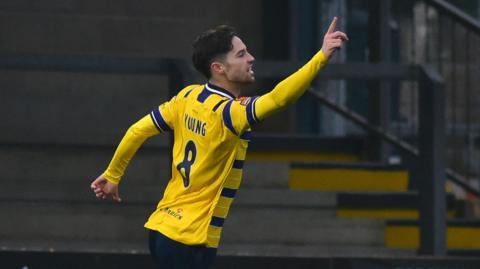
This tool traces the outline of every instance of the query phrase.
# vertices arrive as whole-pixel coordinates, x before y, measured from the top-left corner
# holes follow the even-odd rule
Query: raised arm
[[[348,38],[346,34],[339,31],[335,31],[337,19],[338,18],[334,17],[324,37],[322,48],[306,64],[297,71],[282,81],[270,92],[258,98],[255,102],[255,113],[257,118],[261,120],[267,117],[273,113],[296,101],[307,89],[320,70],[324,67],[335,50],[340,49]]]

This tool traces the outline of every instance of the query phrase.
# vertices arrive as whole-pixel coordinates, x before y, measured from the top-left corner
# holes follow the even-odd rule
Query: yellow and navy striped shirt
[[[130,127],[120,144],[111,162],[104,175],[111,182],[118,183],[135,152],[148,137],[164,132],[174,130],[174,143],[172,155],[172,176],[166,188],[163,198],[144,226],[157,231],[174,240],[189,245],[205,245],[209,247],[218,247],[223,225],[242,179],[242,171],[248,145],[251,135],[251,126],[278,110],[293,102],[303,94],[320,69],[325,65],[327,60],[321,50],[303,67],[281,82],[270,92],[259,97],[249,97],[237,99],[228,91],[212,84],[200,85],[191,85],[183,89],[172,99],[156,108],[152,112]]]

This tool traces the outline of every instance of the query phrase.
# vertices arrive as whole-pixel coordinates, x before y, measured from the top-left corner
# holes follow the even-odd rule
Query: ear
[[[213,73],[220,74],[224,74],[224,65],[221,63],[217,61],[213,61],[215,62],[212,62],[210,66],[212,74]]]

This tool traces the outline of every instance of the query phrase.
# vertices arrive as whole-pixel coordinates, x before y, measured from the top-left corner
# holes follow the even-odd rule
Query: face
[[[255,59],[247,50],[246,46],[241,39],[236,36],[232,37],[232,45],[233,47],[227,54],[224,61],[223,60],[224,73],[227,79],[232,82],[244,84],[245,83],[251,83],[255,81],[254,73],[252,69],[252,66]]]

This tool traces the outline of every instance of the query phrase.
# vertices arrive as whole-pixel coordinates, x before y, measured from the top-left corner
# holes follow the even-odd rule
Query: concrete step
[[[396,165],[381,165],[369,163],[361,163],[357,162],[353,163],[323,162],[300,162],[298,163],[292,163],[290,169],[289,184],[290,188],[300,190],[306,190],[352,192],[359,191],[395,192],[403,192],[408,190],[409,174],[406,168]]]
[[[446,225],[446,245],[449,250],[453,250],[459,252],[470,250],[475,251],[480,251],[480,220],[476,219],[466,219],[458,218],[456,219],[448,219]],[[420,243],[420,232],[419,221],[415,220],[389,220],[386,225],[385,232],[385,245],[391,248],[416,249],[419,249]]]
[[[99,202],[90,188],[91,179],[85,179],[85,182],[75,181],[70,183],[50,182],[30,182],[26,184],[22,182],[14,183],[1,183],[0,201],[14,201],[33,202],[37,201],[46,202],[87,203]],[[123,202],[136,204],[139,203],[150,203],[155,204],[163,197],[163,193],[167,182],[162,182],[159,180],[158,184],[147,184],[140,182],[133,182],[123,183],[119,189],[120,196]]]
[[[0,184],[30,188],[38,187],[47,191],[48,187],[72,189],[69,185],[77,187],[86,186],[105,170],[113,155],[115,148],[111,147],[97,147],[53,146],[1,145],[0,150],[0,174],[2,179]],[[156,184],[167,181],[170,168],[167,151],[148,146],[139,150],[129,166],[124,176],[126,180],[121,183],[129,187],[133,183],[146,184],[151,183]]]
[[[253,189],[257,188],[268,189],[288,189],[289,163],[285,161],[265,160],[258,160],[253,157],[252,159],[248,152],[246,160],[243,170],[242,188],[249,188]]]
[[[22,182],[2,182],[0,194],[0,202],[6,203],[11,202],[20,202],[29,204],[44,203],[62,204],[63,203],[80,205],[82,204],[89,205],[100,202],[89,188],[90,181],[81,182],[76,181],[68,184],[53,184],[50,182],[35,182],[26,184]],[[300,192],[280,189],[276,190],[266,189],[245,189],[239,189],[233,205],[237,208],[288,209],[332,210],[336,208],[336,198],[334,193]],[[162,198],[164,189],[163,184],[139,184],[136,182],[129,184],[121,182],[120,193],[123,203],[128,205],[155,204]]]
[[[359,192],[337,193],[337,217],[352,218],[372,218],[395,219],[418,219],[419,215],[418,209],[420,205],[418,192],[414,191],[407,191],[405,192]],[[446,199],[447,216],[452,218],[464,210],[461,210],[462,205],[457,202],[453,194],[447,192]]]
[[[25,239],[23,240],[15,238],[1,238],[0,243],[0,251],[19,251],[23,252],[30,251],[37,253],[45,252],[50,253],[108,253],[131,254],[149,254],[148,245],[148,232],[144,229],[144,237],[140,240],[132,242],[126,242],[122,240],[111,241],[101,240],[88,240],[84,239],[80,240],[60,239],[53,239],[49,240],[39,239]]]
[[[341,246],[323,245],[296,245],[274,244],[222,244],[218,250],[218,256],[241,256],[246,257],[250,256],[271,257],[366,257],[370,258],[377,257],[409,257],[416,256],[416,251],[409,249],[391,249],[383,247],[371,246],[351,246],[345,245]],[[102,241],[89,242],[84,240],[73,244],[67,241],[46,243],[45,241],[35,241],[31,240],[25,241],[20,240],[6,241],[4,240],[0,241],[0,251],[32,251],[38,253],[42,252],[69,253],[104,253],[127,254],[149,254],[147,239],[146,239],[142,241],[131,243],[119,241],[113,243]]]
[[[97,176],[105,170],[115,151],[114,147],[77,146],[33,145],[0,145],[0,176],[0,198],[6,198],[62,200],[82,201],[91,197],[89,185]],[[159,148],[153,143],[148,143],[139,150],[127,169],[120,186],[120,192],[123,198],[129,201],[142,200],[156,200],[160,198],[169,179],[171,167],[169,157],[170,153],[167,149]],[[245,164],[242,188],[263,188],[288,189],[288,164],[282,163],[258,161],[247,161]],[[152,139],[160,140],[169,138],[167,136],[160,136]]]
[[[130,125],[146,115],[153,109],[168,99],[167,81],[166,77],[154,75],[141,75],[137,74],[127,75],[60,72],[35,72],[7,71],[1,70],[0,75],[0,119],[3,128],[10,130],[0,133],[0,143],[43,144],[71,144],[116,145]],[[153,139],[157,145],[167,145],[169,136],[163,136],[162,139]]]
[[[384,244],[383,221],[363,219],[334,219],[335,213],[333,209],[329,210],[309,209],[269,209],[251,208],[245,209],[233,207],[225,224],[222,243],[240,243],[259,244],[263,243],[295,245],[316,244],[349,245],[367,245],[380,246]]]
[[[416,255],[416,251],[400,249],[390,249],[379,246],[371,246],[331,245],[326,244],[318,245],[291,245],[269,244],[231,244],[225,243],[220,246],[218,253],[219,255],[246,256],[257,256],[280,257],[390,257],[407,257]]]
[[[8,216],[0,225],[0,241],[9,240],[30,241],[44,241],[46,245],[53,244],[58,241],[77,242],[91,242],[100,241],[112,243],[118,241],[132,243],[146,239],[143,225],[149,212],[154,210],[155,204],[147,205],[143,204],[137,205],[128,204],[98,203],[85,204],[54,202],[15,202],[9,201],[0,203],[0,211],[4,216]]]
[[[245,190],[239,192],[239,197],[231,210],[230,215],[225,224],[223,242],[228,243],[239,243],[243,244],[260,243],[306,245],[312,244],[357,245],[383,245],[383,234],[377,232],[383,230],[383,222],[368,220],[355,220],[335,219],[334,198],[331,194],[309,194],[275,190],[273,191]],[[10,217],[0,224],[0,238],[5,242],[14,240],[23,241],[43,241],[52,243],[68,241],[92,242],[97,240],[107,243],[118,241],[130,244],[144,240],[145,236],[143,224],[150,213],[154,210],[156,202],[152,201],[123,202],[119,204],[108,201],[96,201],[92,197],[89,201],[77,202],[66,200],[50,201],[0,200],[0,212]],[[247,224],[250,229],[245,229]]]
[[[258,255],[273,256],[278,255],[305,256],[332,255],[336,253],[367,255],[393,255],[402,251],[384,250],[384,222],[377,220],[335,219],[336,198],[334,193],[324,193],[281,190],[241,189],[238,193],[224,227],[220,255]],[[9,218],[0,223],[0,250],[11,250],[95,252],[147,253],[147,231],[142,227],[149,214],[154,210],[156,202],[130,197],[120,204],[109,201],[98,201],[90,196],[89,200],[75,201],[74,194],[69,198],[56,197],[60,200],[41,201],[0,199],[0,211]]]
[[[262,244],[266,243],[292,245],[330,244],[337,245],[383,245],[383,221],[373,220],[345,219],[336,219],[335,215],[336,209],[336,201],[335,194],[323,192],[309,192],[282,190],[258,190],[241,189],[225,223],[222,242],[226,244],[238,243],[245,244]],[[248,225],[248,229],[244,228]]]
[[[331,209],[336,208],[337,203],[336,194],[325,192],[315,192],[295,191],[284,189],[255,189],[241,188],[237,193],[234,204],[235,207],[255,207],[266,208],[270,207],[279,208],[296,208],[325,209]]]
[[[38,201],[49,202],[65,202],[80,203],[84,202],[91,203],[97,200],[90,188],[91,178],[81,178],[83,179],[73,180],[68,182],[59,180],[53,181],[43,180],[29,181],[19,180],[21,181],[3,180],[0,183],[0,201],[17,201],[34,202]],[[235,201],[235,206],[244,207],[260,207],[289,208],[334,209],[336,206],[336,198],[334,193],[298,192],[285,189],[255,189],[241,188],[238,192]],[[127,175],[120,185],[119,189],[120,195],[124,202],[129,203],[156,203],[162,198],[165,187],[168,182],[166,178],[161,178],[154,180],[146,180],[142,178],[138,178],[134,175]]]
[[[406,249],[394,249],[377,246],[351,246],[345,245],[341,246],[323,245],[297,245],[275,244],[234,244],[222,243],[218,250],[218,255],[223,256],[250,256],[273,257],[377,257],[408,257],[416,255],[416,250]],[[63,253],[61,252],[103,253],[148,254],[148,241],[147,239],[136,242],[128,243],[121,241],[113,242],[98,241],[94,242],[82,241],[73,243],[70,241],[58,241],[47,243],[44,241],[1,240],[0,245],[0,251],[17,251],[52,252]]]

